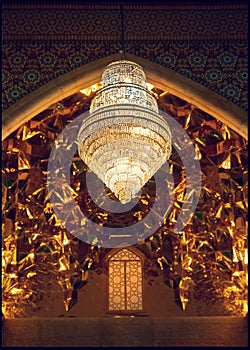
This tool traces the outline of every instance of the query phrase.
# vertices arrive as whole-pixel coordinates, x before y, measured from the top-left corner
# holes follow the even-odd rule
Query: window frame
[[[106,261],[107,272],[106,287],[106,313],[107,315],[120,316],[145,316],[144,301],[144,268],[145,256],[137,249],[133,247],[125,247],[121,248],[112,249],[112,251],[107,254]],[[142,292],[142,309],[140,310],[110,310],[109,307],[109,276],[109,263],[112,257],[122,250],[127,250],[134,254],[139,258],[141,264]],[[123,261],[134,261],[128,259]]]

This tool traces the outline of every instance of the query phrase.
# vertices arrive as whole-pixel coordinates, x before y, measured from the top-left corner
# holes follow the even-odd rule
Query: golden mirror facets
[[[199,201],[193,218],[185,228],[177,234],[173,232],[172,228],[183,204],[185,188],[185,173],[182,162],[174,146],[169,161],[175,184],[174,190],[174,202],[164,224],[149,238],[136,246],[146,257],[144,274],[146,283],[163,282],[173,290],[173,297],[177,305],[183,309],[187,309],[190,298],[199,305],[215,305],[221,314],[243,316],[247,314],[248,256],[247,243],[247,183],[248,157],[246,141],[232,130],[211,116],[170,94],[155,88],[153,92],[158,96],[158,105],[160,109],[167,112],[183,126],[199,152],[199,159],[201,166],[203,185]],[[87,282],[89,269],[99,274],[104,273],[103,260],[110,250],[85,244],[68,233],[58,220],[52,209],[46,187],[47,165],[50,152],[59,133],[74,118],[88,110],[94,93],[87,94],[75,94],[48,109],[24,125],[2,142],[2,192],[3,230],[2,245],[3,269],[2,290],[3,312],[6,317],[26,317],[43,314],[57,317],[56,309],[53,314],[53,304],[63,290],[62,301],[67,311],[77,306],[77,293]],[[77,153],[72,160],[71,187],[80,208],[84,207],[90,218],[101,225],[113,224],[126,226],[138,221],[150,210],[154,196],[153,182],[149,181],[142,194],[135,212],[124,213],[117,216],[94,205],[85,186],[84,177],[87,167]],[[93,242],[98,242],[98,225],[96,231],[91,233]],[[115,200],[112,192],[107,189],[103,201],[108,197]],[[58,200],[66,214],[68,209]]]

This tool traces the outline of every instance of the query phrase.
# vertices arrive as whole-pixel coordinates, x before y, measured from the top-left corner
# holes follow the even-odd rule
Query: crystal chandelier
[[[102,87],[96,94],[91,103],[89,117],[84,120],[78,135],[78,150],[81,158],[94,173],[98,176],[123,204],[129,202],[166,161],[169,157],[171,152],[171,135],[168,125],[159,113],[156,98],[146,89],[146,77],[141,66],[133,62],[124,59],[110,63],[105,69],[102,75]]]

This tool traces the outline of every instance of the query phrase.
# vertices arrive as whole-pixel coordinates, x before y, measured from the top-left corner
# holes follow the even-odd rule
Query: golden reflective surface
[[[174,202],[169,215],[163,225],[149,238],[137,245],[146,257],[145,276],[149,276],[151,262],[157,266],[157,274],[163,277],[164,283],[173,289],[173,297],[180,308],[184,310],[191,297],[195,300],[209,304],[218,303],[227,315],[246,315],[247,309],[248,262],[247,257],[247,187],[248,156],[246,140],[211,116],[168,92],[153,88],[160,109],[168,113],[180,123],[194,143],[197,157],[200,161],[202,174],[202,189],[199,201],[194,215],[186,227],[177,236],[172,229],[183,204],[186,183],[185,170],[178,154],[174,148],[169,163],[174,181]],[[3,141],[2,148],[2,218],[3,238],[2,242],[3,270],[2,280],[3,312],[6,317],[29,317],[42,309],[48,309],[62,291],[66,311],[77,306],[77,293],[88,282],[88,270],[94,270],[103,273],[102,258],[110,250],[85,244],[69,234],[61,224],[53,211],[46,188],[47,164],[50,152],[59,133],[73,119],[88,109],[94,92],[75,94],[55,104],[25,124]],[[101,209],[95,205],[88,194],[85,181],[86,166],[76,154],[72,161],[71,187],[65,188],[65,193],[72,193],[86,216],[101,226],[125,227],[139,221],[149,212],[153,202],[155,189],[153,177],[145,186],[136,207],[127,213],[116,214]],[[106,188],[106,195],[115,200],[114,195]],[[99,229],[91,234],[94,243]],[[188,200],[192,201],[193,193]]]

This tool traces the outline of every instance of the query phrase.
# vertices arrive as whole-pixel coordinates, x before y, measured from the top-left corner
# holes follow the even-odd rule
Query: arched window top
[[[135,253],[130,250],[126,249],[122,249],[120,250],[111,256],[110,260],[112,261],[117,260],[132,260],[139,261],[141,260],[139,256]]]

